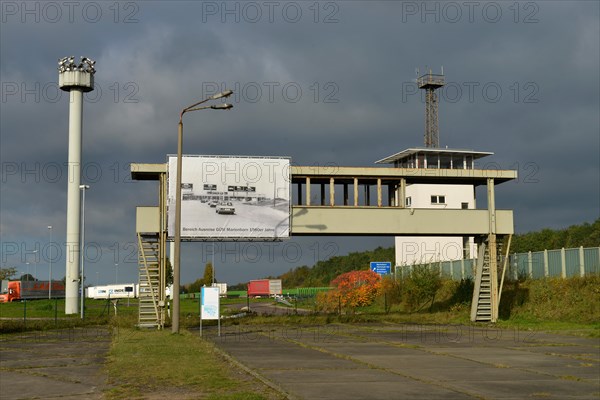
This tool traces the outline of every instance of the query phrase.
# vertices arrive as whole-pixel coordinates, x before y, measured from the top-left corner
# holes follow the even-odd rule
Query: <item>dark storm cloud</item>
[[[188,153],[219,154],[289,155],[296,164],[372,165],[373,161],[407,147],[421,146],[424,127],[424,100],[414,85],[415,67],[438,69],[443,64],[448,84],[440,94],[440,136],[442,145],[496,152],[480,166],[518,169],[520,182],[502,184],[497,190],[499,208],[514,208],[516,229],[520,232],[549,226],[556,227],[593,220],[599,216],[599,26],[598,2],[488,2],[484,3],[442,2],[422,2],[326,2],[316,3],[218,2],[123,2],[117,9],[101,2],[79,3],[71,18],[65,8],[58,19],[46,2],[29,2],[31,13],[22,15],[22,2],[3,2],[1,32],[1,153],[3,172],[0,197],[2,242],[47,243],[47,225],[53,225],[54,239],[64,239],[68,114],[68,95],[56,91],[56,59],[68,55],[86,55],[97,60],[96,90],[88,95],[84,108],[83,161],[89,165],[83,177],[92,187],[86,198],[87,240],[98,244],[104,253],[89,267],[110,282],[116,261],[128,266],[118,272],[135,279],[135,262],[124,262],[134,240],[134,206],[156,204],[156,183],[128,181],[129,162],[165,162],[165,155],[176,151],[176,123],[181,108],[224,87],[235,89],[232,112],[196,113],[185,118],[185,146]],[[309,238],[292,240],[304,251],[301,258],[278,256],[275,263],[265,256],[258,262],[216,259],[222,279],[231,282],[282,272],[294,266],[315,261],[315,248],[323,257],[325,243],[334,243],[340,253],[393,244],[391,239]],[[191,280],[201,267],[202,246],[185,245],[183,281]]]

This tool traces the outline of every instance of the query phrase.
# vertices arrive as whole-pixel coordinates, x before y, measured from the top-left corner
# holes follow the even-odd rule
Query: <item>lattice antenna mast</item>
[[[427,73],[417,78],[417,84],[420,89],[424,89],[426,93],[425,132],[424,139],[425,147],[430,148],[439,148],[439,129],[438,106],[438,97],[435,91],[439,88],[445,85],[443,66],[441,74],[432,74],[431,70]]]

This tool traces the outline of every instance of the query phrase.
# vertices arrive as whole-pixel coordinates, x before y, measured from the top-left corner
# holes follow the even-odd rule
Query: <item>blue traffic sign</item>
[[[391,262],[370,262],[370,269],[380,275],[384,275],[391,274]]]

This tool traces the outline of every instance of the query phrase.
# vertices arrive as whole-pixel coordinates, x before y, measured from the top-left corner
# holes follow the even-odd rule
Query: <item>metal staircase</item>
[[[498,317],[498,290],[497,255],[500,248],[496,246],[496,239],[495,235],[489,235],[486,241],[482,241],[479,245],[473,296],[471,311],[471,321],[478,322],[496,322]]]
[[[492,313],[492,309],[491,282],[489,257],[489,249],[485,242],[479,244],[477,263],[472,306],[471,313],[471,320],[479,322],[491,321]]]
[[[161,304],[160,293],[160,277],[159,238],[159,234],[146,234],[138,233],[139,290],[139,310],[138,327],[161,328],[163,324],[162,317],[163,308]]]

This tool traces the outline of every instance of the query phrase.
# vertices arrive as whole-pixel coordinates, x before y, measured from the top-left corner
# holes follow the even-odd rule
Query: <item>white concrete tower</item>
[[[68,168],[67,218],[66,233],[66,261],[65,314],[78,314],[80,276],[79,271],[80,247],[80,217],[81,213],[80,192],[81,156],[82,128],[83,93],[94,90],[95,62],[85,57],[81,57],[81,61],[77,66],[72,56],[59,59],[59,88],[70,93],[69,112],[69,135]]]

